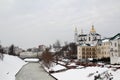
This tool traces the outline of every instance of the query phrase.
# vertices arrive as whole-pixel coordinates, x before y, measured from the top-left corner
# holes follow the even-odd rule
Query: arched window
[[[115,47],[117,47],[117,43],[115,43]]]
[[[91,38],[89,36],[89,41],[91,41]]]

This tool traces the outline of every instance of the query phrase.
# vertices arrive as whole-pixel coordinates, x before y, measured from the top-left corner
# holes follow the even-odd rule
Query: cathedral
[[[79,35],[77,29],[78,28],[75,28],[75,32],[74,39],[76,44],[81,44],[79,45],[86,44],[92,46],[92,45],[96,45],[99,40],[101,40],[101,35],[97,33],[93,25],[92,26],[90,30],[89,34],[84,34],[82,30],[81,29],[81,33]]]
[[[120,64],[120,33],[119,33],[116,35],[112,37],[108,38],[101,39],[101,35],[97,33],[93,25],[92,26],[90,30],[89,34],[84,34],[82,30],[80,34],[78,34],[77,28],[75,28],[75,32],[74,37],[75,42],[77,45],[77,59],[81,61],[84,61],[94,59],[100,59],[104,58],[109,59],[110,57],[110,63],[113,64]]]

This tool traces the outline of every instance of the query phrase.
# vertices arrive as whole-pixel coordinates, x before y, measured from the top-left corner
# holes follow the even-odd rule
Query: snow
[[[37,58],[27,58],[25,59],[24,60],[24,61],[31,62],[38,62],[40,60]]]
[[[120,69],[116,70],[118,71],[113,71],[113,68],[101,67],[86,67],[80,66],[80,68],[78,69],[70,69],[66,71],[57,73],[55,73],[51,74],[59,80],[81,80],[79,79],[86,80],[94,80],[94,77],[96,73],[97,70],[99,74],[102,74],[100,75],[104,77],[105,76],[105,72],[110,73],[112,73],[113,77],[113,79],[111,80],[120,80]],[[107,80],[106,77],[102,80]]]
[[[69,62],[71,60],[67,59],[63,59],[62,61]]]
[[[75,68],[79,69],[77,68],[83,68],[85,66],[79,66]]]
[[[76,69],[71,69],[64,72],[58,73],[51,74],[59,80],[81,80],[79,79],[86,80],[94,80],[94,76],[89,77],[87,76],[91,73],[96,73],[94,72],[99,71],[99,73],[101,73],[107,70],[106,68],[90,67],[86,67],[88,68]]]
[[[87,46],[89,45],[83,44],[81,45],[83,46]]]
[[[92,58],[88,58],[89,61],[92,61],[94,59]]]
[[[15,77],[16,73],[20,70],[22,66],[26,64],[25,62],[16,56],[12,56],[8,55],[5,54],[2,62],[0,59],[0,80],[15,80]]]
[[[120,36],[118,36],[115,38],[116,40],[120,38]]]
[[[76,64],[75,63],[71,63],[67,66],[76,66]]]
[[[66,63],[61,61],[59,61],[57,62],[63,65],[66,65]]]
[[[52,71],[56,71],[66,69],[66,67],[60,65],[56,65],[52,67],[51,68]]]
[[[67,69],[67,68],[63,66],[58,64],[56,66],[56,63],[52,63],[53,65],[48,69],[47,67],[43,66],[44,68],[47,72],[51,71],[55,71]],[[40,64],[41,64],[41,63],[40,62]]]
[[[54,48],[52,48],[51,47],[50,52],[55,53],[56,52]]]
[[[113,72],[115,71],[111,71],[111,73],[112,73],[114,77],[113,80],[120,80],[120,70],[116,70],[118,71]]]
[[[106,39],[101,41],[104,43],[105,42],[109,42],[109,39]]]

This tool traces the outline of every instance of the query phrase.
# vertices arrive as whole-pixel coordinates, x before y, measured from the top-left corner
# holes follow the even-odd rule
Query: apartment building
[[[80,60],[95,59],[97,58],[96,50],[96,46],[91,46],[88,44],[83,44],[78,46],[77,47],[77,58]]]
[[[111,38],[110,41],[110,63],[113,64],[120,64],[120,33],[118,33],[118,34]]]

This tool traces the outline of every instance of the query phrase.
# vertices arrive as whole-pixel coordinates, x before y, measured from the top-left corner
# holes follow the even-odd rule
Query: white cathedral
[[[87,44],[91,46],[92,45],[96,45],[99,40],[101,40],[101,35],[95,32],[97,31],[95,30],[93,24],[92,27],[89,33],[90,34],[84,34],[82,30],[81,29],[81,33],[79,35],[77,29],[78,28],[75,28],[75,32],[74,39],[76,44],[81,44],[79,45],[86,44]]]

